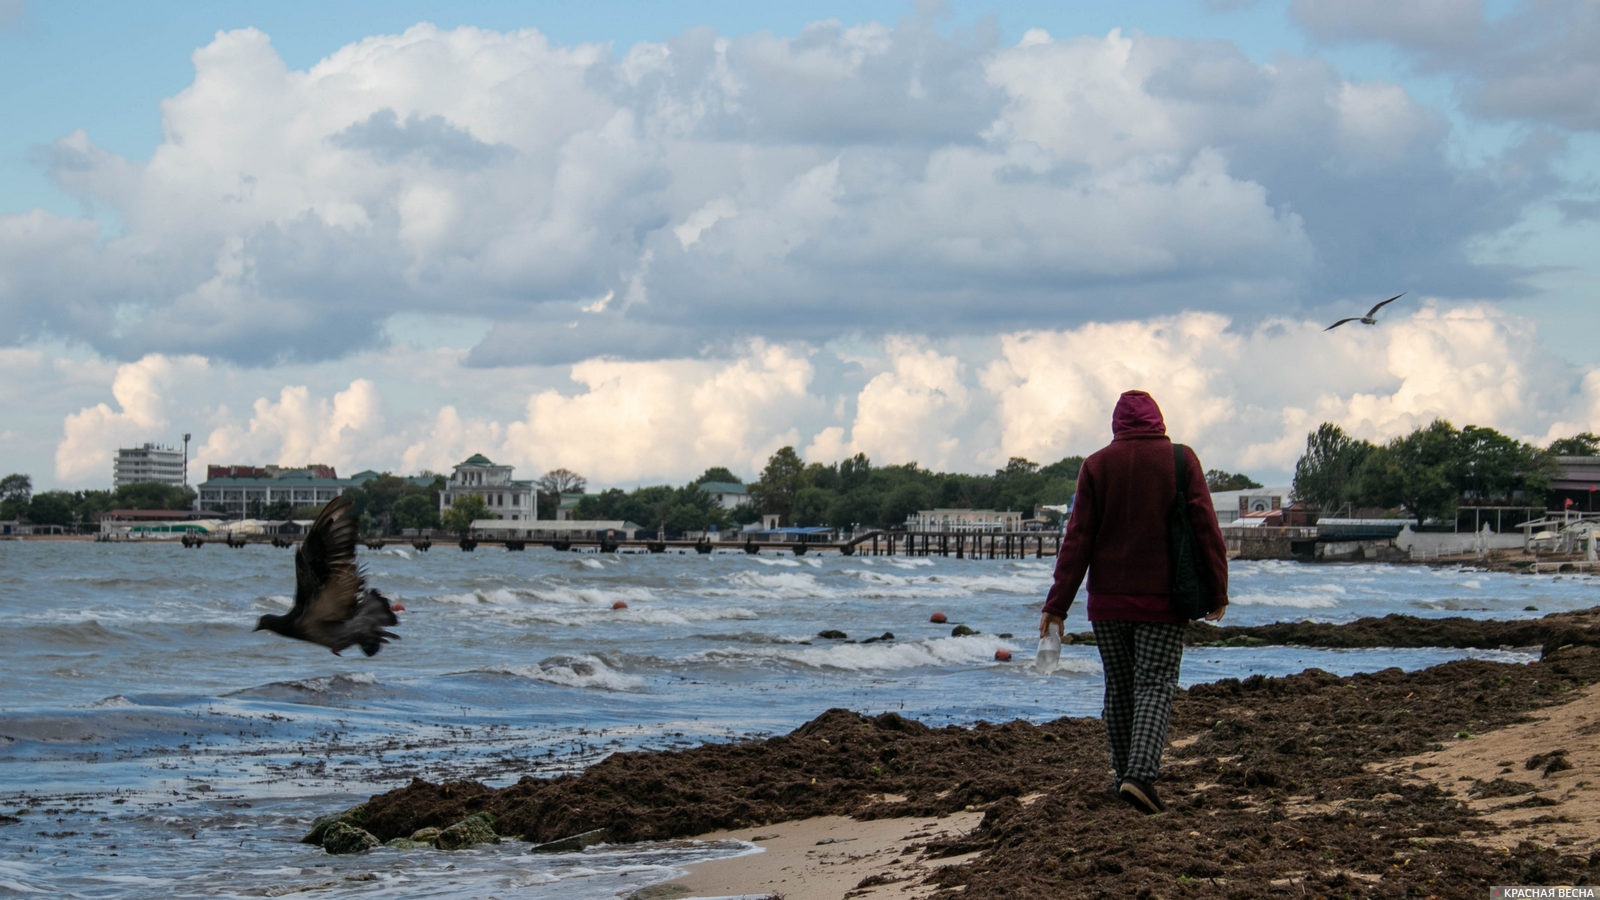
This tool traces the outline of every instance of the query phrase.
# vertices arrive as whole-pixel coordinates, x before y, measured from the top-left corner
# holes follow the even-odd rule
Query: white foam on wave
[[[1345,589],[1339,585],[1325,584],[1305,586],[1290,592],[1274,591],[1230,591],[1229,598],[1230,604],[1242,606],[1279,607],[1298,609],[1332,609],[1344,605]]]
[[[508,588],[480,589],[467,592],[436,595],[431,598],[434,602],[446,605],[513,605],[519,600],[516,590]]]
[[[791,600],[838,596],[838,591],[824,585],[810,573],[792,572],[764,573],[760,572],[739,572],[728,577],[720,587],[707,588],[704,593],[709,596],[730,596],[766,600]]]
[[[361,672],[359,673],[341,673],[333,675],[283,682],[284,686],[319,694],[334,694],[351,687],[363,686],[371,686],[379,684],[378,676],[372,672]]]
[[[516,666],[493,670],[514,676],[561,686],[623,692],[642,690],[646,683],[643,678],[619,672],[609,667],[600,658],[591,655],[551,657],[534,666]]]
[[[996,650],[1005,649],[1018,659],[1026,651],[1009,640],[988,634],[903,642],[843,643],[820,646],[762,646],[713,649],[693,654],[685,660],[691,663],[729,665],[757,663],[785,663],[814,669],[848,671],[897,671],[913,669],[969,666],[994,663]],[[1069,671],[1081,666],[1089,666],[1081,671],[1096,671],[1091,662],[1063,657],[1061,668]]]

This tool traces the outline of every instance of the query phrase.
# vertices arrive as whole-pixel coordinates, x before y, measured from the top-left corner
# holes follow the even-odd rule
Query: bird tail
[[[399,635],[381,629],[363,637],[358,644],[365,655],[370,657],[376,654],[388,639],[399,639]]]
[[[356,613],[351,622],[357,636],[356,642],[367,657],[375,655],[386,641],[391,639],[398,640],[400,636],[388,630],[383,626],[397,625],[399,621],[392,608],[388,599],[378,591],[369,589],[364,593]]]

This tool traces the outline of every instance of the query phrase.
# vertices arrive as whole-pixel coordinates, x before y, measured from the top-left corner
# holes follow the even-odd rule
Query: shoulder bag
[[[1212,602],[1211,593],[1200,571],[1200,552],[1189,513],[1187,490],[1187,467],[1184,445],[1173,443],[1177,489],[1173,509],[1169,514],[1167,524],[1171,572],[1171,600],[1175,610],[1191,620],[1202,618],[1211,611]]]

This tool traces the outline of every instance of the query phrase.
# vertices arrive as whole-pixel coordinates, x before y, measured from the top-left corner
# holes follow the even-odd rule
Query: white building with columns
[[[475,454],[455,466],[453,474],[440,494],[440,514],[446,513],[459,499],[473,495],[481,497],[491,515],[498,519],[510,521],[537,521],[537,490],[532,481],[520,481],[513,478],[513,466],[497,465],[481,454]]]

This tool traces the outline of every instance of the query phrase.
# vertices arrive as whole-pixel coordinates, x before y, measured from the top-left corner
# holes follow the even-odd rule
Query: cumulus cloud
[[[549,370],[523,369],[510,381],[462,365],[460,353],[408,356],[385,364],[383,353],[361,357],[356,366],[393,383],[387,391],[334,365],[310,373],[314,379],[261,396],[248,393],[261,374],[191,358],[150,357],[116,367],[105,386],[112,396],[68,416],[56,454],[58,479],[94,486],[105,482],[115,448],[193,428],[197,463],[332,463],[345,475],[364,469],[404,473],[445,471],[475,452],[516,467],[521,478],[564,467],[585,475],[595,487],[687,482],[715,464],[753,480],[774,450],[793,445],[808,461],[832,463],[862,452],[881,465],[914,462],[940,471],[990,472],[1015,455],[1043,463],[1093,451],[1110,439],[1110,412],[1120,392],[1137,387],[1155,395],[1174,437],[1195,447],[1207,465],[1285,484],[1309,432],[1329,420],[1358,437],[1382,443],[1442,417],[1458,425],[1485,425],[1535,444],[1600,428],[1600,373],[1559,362],[1543,351],[1532,323],[1483,302],[1446,307],[1426,298],[1374,327],[1324,332],[1322,322],[1280,318],[1249,325],[1215,313],[1187,312],[1155,319],[1011,332],[985,338],[944,341],[900,334],[828,348],[752,341],[717,357],[644,362],[598,359]],[[39,363],[13,354],[0,362],[19,372]]]
[[[152,437],[170,431],[172,410],[178,405],[186,384],[204,382],[210,364],[202,357],[167,357],[151,355],[136,362],[118,366],[110,385],[112,403],[101,402],[68,416],[63,424],[63,435],[55,451],[55,477],[67,483],[109,481],[117,448],[141,445],[146,442],[167,443]]]
[[[1551,189],[1538,159],[1468,169],[1450,149],[1446,121],[1393,84],[1351,83],[1314,59],[1253,62],[1232,44],[1132,34],[1058,38],[1036,30],[1008,47],[984,29],[945,35],[915,17],[897,25],[817,23],[792,36],[718,34],[705,28],[626,48],[555,44],[539,32],[417,27],[348,44],[305,70],[290,69],[261,31],[226,31],[193,54],[194,81],[162,104],[163,141],[147,161],[123,159],[74,132],[44,151],[53,178],[97,218],[38,212],[0,217],[0,312],[21,325],[8,340],[75,340],[114,360],[197,353],[248,366],[339,359],[386,346],[391,317],[452,311],[494,323],[468,360],[481,367],[682,358],[756,341],[824,344],[846,331],[877,339],[915,327],[934,340],[1204,310],[1247,321],[1421,282],[1447,295],[1502,296],[1518,273],[1480,264],[1467,249],[1504,228]]]

